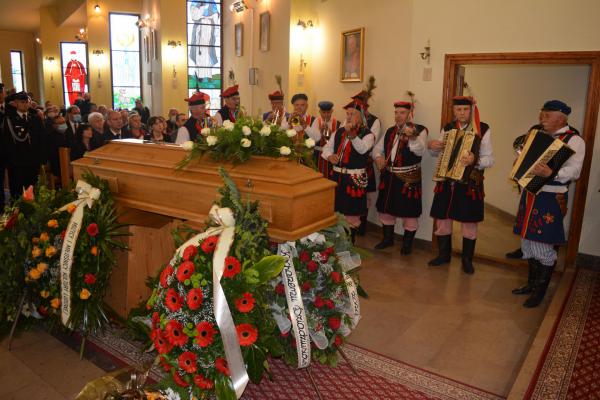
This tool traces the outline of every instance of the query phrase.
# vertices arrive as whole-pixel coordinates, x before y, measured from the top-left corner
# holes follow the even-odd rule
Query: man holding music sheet
[[[398,101],[394,103],[395,109],[395,125],[387,130],[383,139],[377,143],[373,151],[373,157],[378,168],[381,172],[380,177],[379,191],[376,205],[383,228],[383,240],[374,248],[382,249],[392,246],[394,242],[394,230],[397,217],[402,219],[404,231],[401,254],[406,255],[411,254],[413,241],[418,227],[418,219],[422,212],[421,198],[422,194],[421,179],[421,159],[427,147],[427,129],[421,125],[417,125],[412,122],[412,112],[414,106],[412,102]]]
[[[543,129],[536,134],[547,134],[564,142],[574,152],[557,171],[544,162],[538,162],[532,169],[533,175],[547,179],[544,185],[538,193],[534,194],[525,189],[522,193],[514,229],[514,233],[521,236],[521,247],[523,254],[523,259],[527,259],[529,263],[528,283],[524,286],[513,291],[514,294],[531,294],[524,304],[528,309],[538,306],[544,298],[548,286],[557,260],[557,251],[555,246],[565,244],[565,236],[563,220],[566,213],[568,188],[570,183],[579,178],[585,154],[585,143],[576,130],[572,129],[568,124],[568,116],[571,112],[571,108],[563,102],[558,100],[551,100],[544,104],[540,117],[540,124]]]
[[[434,197],[430,215],[437,220],[435,234],[437,238],[439,252],[438,256],[429,262],[429,266],[438,266],[450,262],[452,246],[451,242],[452,232],[452,221],[461,222],[463,239],[462,260],[462,268],[465,273],[474,274],[474,268],[472,262],[477,234],[477,223],[484,220],[484,203],[483,170],[493,165],[494,161],[491,140],[491,131],[487,124],[479,121],[479,115],[473,97],[457,96],[453,98],[453,109],[454,121],[448,124],[442,129],[439,140],[431,140],[428,146],[432,155],[436,157],[445,150],[446,144],[444,140],[450,131],[455,130],[461,135],[462,139],[458,140],[459,144],[470,130],[475,136],[474,145],[470,151],[465,151],[457,156],[456,162],[465,167],[465,176],[464,180],[443,179],[437,182],[434,192]]]
[[[363,103],[354,99],[344,107],[346,111],[346,120],[343,126],[333,134],[323,149],[321,156],[332,164],[332,174],[331,179],[338,183],[335,193],[335,211],[344,214],[352,230],[352,239],[354,240],[357,229],[360,224],[360,216],[366,214],[367,204],[366,192],[368,180],[366,171],[367,161],[374,142],[374,136],[364,124]]]

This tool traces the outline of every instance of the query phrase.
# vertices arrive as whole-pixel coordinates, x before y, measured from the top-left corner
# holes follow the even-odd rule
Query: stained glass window
[[[187,22],[188,32],[187,45],[188,67],[188,86],[190,97],[197,89],[210,95],[210,103],[209,107],[210,113],[214,115],[221,106],[222,68],[221,62],[222,56],[221,36],[222,22],[221,16],[222,5],[220,0],[206,0],[202,1],[194,0],[187,0]]]
[[[137,22],[139,19],[139,15],[131,14],[109,13],[109,19],[111,62],[112,92],[114,109],[134,109],[136,98],[141,98],[140,42],[140,34]]]
[[[61,42],[61,58],[62,74],[64,97],[64,103],[67,107],[74,104],[75,100],[88,90],[88,74],[87,51],[87,44],[78,42]]]
[[[15,88],[16,92],[20,92],[24,90],[24,83],[23,60],[22,51],[10,51],[11,63],[11,71],[13,83],[13,87]]]

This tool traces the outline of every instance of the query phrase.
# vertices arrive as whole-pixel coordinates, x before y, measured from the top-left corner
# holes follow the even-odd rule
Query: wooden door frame
[[[586,152],[580,177],[576,182],[571,221],[569,229],[565,262],[565,268],[573,267],[577,255],[581,234],[592,159],[598,114],[600,103],[600,51],[575,51],[571,52],[535,52],[446,54],[445,58],[441,126],[452,120],[452,110],[451,103],[453,95],[457,88],[457,72],[460,65],[481,65],[485,64],[510,65],[526,64],[535,65],[586,65],[590,67],[583,127],[581,133],[586,145]]]

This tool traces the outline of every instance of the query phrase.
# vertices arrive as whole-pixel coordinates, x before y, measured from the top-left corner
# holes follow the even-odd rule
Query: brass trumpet
[[[295,114],[291,117],[290,122],[291,126],[294,127],[301,125],[301,120],[299,115],[297,114]]]

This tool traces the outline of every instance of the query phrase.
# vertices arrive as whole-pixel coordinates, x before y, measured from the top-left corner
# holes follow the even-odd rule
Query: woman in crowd
[[[102,138],[98,135],[93,132],[92,128],[89,124],[81,123],[77,129],[75,135],[75,139],[71,147],[70,157],[72,162],[73,161],[83,157],[86,152],[94,150],[102,146]]]
[[[128,124],[127,128],[132,138],[137,139],[143,139],[147,132],[144,128],[142,122],[141,116],[136,113],[130,113],[128,120]]]
[[[145,135],[144,139],[147,140],[157,142],[163,142],[172,143],[172,140],[170,136],[166,134],[166,121],[161,117],[153,116],[148,119],[148,125],[150,132]]]

